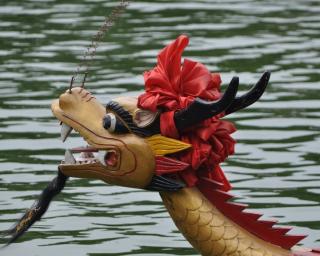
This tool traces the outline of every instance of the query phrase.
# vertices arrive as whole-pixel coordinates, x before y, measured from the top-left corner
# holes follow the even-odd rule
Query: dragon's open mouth
[[[61,161],[61,165],[91,165],[97,163],[99,163],[105,166],[112,168],[116,167],[120,161],[120,156],[119,151],[115,148],[106,149],[100,150],[96,148],[89,145],[85,145],[87,146],[78,147],[66,150],[65,155],[65,159]],[[73,129],[73,128],[69,126],[64,123],[61,123],[61,138],[63,142],[65,142]]]

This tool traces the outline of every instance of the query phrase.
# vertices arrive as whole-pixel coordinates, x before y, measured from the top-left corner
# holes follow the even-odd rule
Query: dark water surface
[[[203,62],[212,71],[220,72],[225,85],[236,73],[241,79],[241,92],[248,90],[264,70],[272,70],[271,84],[262,99],[251,108],[228,117],[237,124],[239,130],[234,136],[238,141],[235,155],[231,157],[223,167],[234,186],[234,193],[242,198],[236,201],[249,203],[251,207],[265,213],[265,217],[276,217],[283,224],[298,226],[293,233],[306,233],[310,236],[303,241],[303,245],[320,247],[320,111],[320,1],[302,0],[263,1],[245,0],[216,1],[212,0],[186,1],[134,1],[100,46],[86,86],[103,102],[122,94],[139,93],[143,88],[142,71],[153,68],[158,50],[182,33],[187,33],[192,39],[185,56]],[[65,148],[83,144],[82,140],[74,135],[65,145],[59,140],[60,128],[50,110],[50,102],[66,89],[68,82],[92,36],[116,2],[97,0],[72,1],[68,0],[31,0],[25,1],[1,0],[0,11],[0,231],[9,228],[33,202],[40,191],[56,173],[57,165],[63,157]],[[107,185],[99,181],[71,179],[63,192],[54,202],[41,222],[37,223],[18,243],[0,251],[0,255],[160,255],[197,255],[176,229],[163,206],[159,196],[155,193]]]

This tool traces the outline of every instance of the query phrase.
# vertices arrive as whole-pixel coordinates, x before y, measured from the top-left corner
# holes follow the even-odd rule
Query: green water
[[[248,203],[252,208],[265,213],[266,218],[275,217],[283,224],[297,226],[292,233],[306,233],[310,236],[301,242],[305,246],[320,247],[320,128],[320,1],[302,0],[262,1],[238,0],[159,1],[133,1],[121,19],[105,38],[90,69],[87,87],[103,103],[118,95],[137,94],[143,90],[142,72],[154,66],[158,50],[182,33],[190,35],[190,45],[184,55],[203,63],[212,71],[221,73],[225,85],[237,74],[241,82],[240,93],[247,91],[265,69],[272,72],[271,84],[260,101],[246,110],[231,115],[229,119],[237,125],[238,131],[234,136],[238,142],[235,155],[229,158],[223,168],[234,186],[233,193],[240,197],[237,202]],[[65,148],[82,145],[82,140],[75,135],[64,144],[59,140],[60,132],[59,125],[50,112],[50,102],[67,88],[70,78],[81,59],[86,46],[116,2],[112,1],[88,0],[79,1],[43,0],[14,1],[2,0],[0,4],[0,231],[9,228],[33,202],[40,191],[55,175],[58,164],[63,157]],[[163,206],[159,196],[155,193],[107,185],[99,181],[71,179],[63,192],[54,202],[41,222],[37,223],[18,243],[0,251],[0,255],[18,256],[25,255],[198,255],[176,229]]]

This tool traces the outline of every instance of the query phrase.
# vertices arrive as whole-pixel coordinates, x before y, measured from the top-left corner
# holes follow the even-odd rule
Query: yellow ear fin
[[[191,146],[190,144],[177,140],[163,136],[162,136],[158,134],[150,137],[146,139],[148,143],[152,149],[156,157],[157,156],[161,156],[174,153],[190,148]]]

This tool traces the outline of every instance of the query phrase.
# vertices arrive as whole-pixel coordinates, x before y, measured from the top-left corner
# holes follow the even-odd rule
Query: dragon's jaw
[[[68,91],[61,95],[58,100],[53,101],[51,108],[54,115],[61,123],[64,131],[62,136],[65,137],[69,133],[68,128],[73,129],[78,132],[89,145],[85,147],[76,148],[66,151],[65,160],[59,165],[59,169],[67,176],[100,179],[108,183],[122,186],[142,188],[146,187],[149,183],[154,175],[155,161],[153,152],[146,140],[131,133],[121,134],[112,133],[106,130],[103,126],[103,119],[106,114],[105,107],[94,98],[89,92],[84,89],[76,87],[72,89],[71,93]],[[76,152],[81,154],[77,159],[75,156]]]

